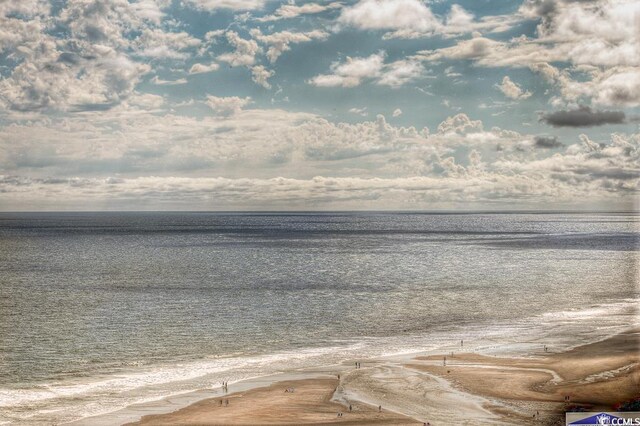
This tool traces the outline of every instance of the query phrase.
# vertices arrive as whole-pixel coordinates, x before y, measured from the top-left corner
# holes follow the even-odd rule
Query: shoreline
[[[210,360],[203,365],[198,363],[173,366],[168,366],[167,372],[173,375],[178,371],[185,370],[189,376],[185,381],[160,382],[158,388],[148,387],[149,398],[139,398],[135,387],[123,391],[121,387],[114,396],[122,398],[137,396],[132,401],[103,409],[91,409],[86,413],[77,413],[57,422],[61,424],[84,425],[111,425],[118,421],[122,423],[134,421],[147,414],[157,414],[171,412],[207,398],[219,396],[219,388],[216,384],[229,379],[230,391],[260,387],[274,381],[314,377],[315,373],[332,374],[351,367],[353,360],[369,360],[377,362],[406,363],[416,356],[437,354],[457,349],[456,341],[465,338],[465,349],[487,354],[526,357],[541,351],[542,345],[547,343],[555,351],[568,350],[574,347],[609,338],[633,327],[640,327],[640,323],[637,319],[636,299],[628,298],[612,303],[596,304],[581,308],[549,312],[518,320],[441,329],[437,328],[427,334],[408,334],[392,336],[385,339],[383,347],[374,338],[354,342],[345,347],[317,348],[306,348],[300,353],[291,351],[260,356],[261,359],[223,358],[224,367],[248,362],[249,368],[240,370],[235,367],[223,373],[209,373],[216,370],[223,371]],[[143,381],[147,378],[142,371],[132,371],[132,375],[136,381]],[[127,386],[128,378],[126,374],[115,379]],[[158,375],[152,369],[149,374]],[[172,382],[178,386],[168,387]],[[33,421],[48,421],[33,418]],[[265,359],[269,364],[264,367]],[[197,380],[190,379],[197,376]]]
[[[416,421],[437,424],[444,418],[463,422],[471,418],[493,424],[512,424],[513,420],[526,423],[531,412],[542,412],[547,419],[557,415],[564,404],[556,399],[541,401],[527,393],[532,384],[539,387],[540,382],[558,382],[558,376],[544,370],[561,369],[563,376],[559,379],[574,381],[586,378],[597,387],[614,381],[623,376],[640,378],[640,343],[637,326],[631,326],[625,331],[559,352],[539,354],[535,353],[524,356],[498,356],[487,354],[470,347],[468,352],[459,353],[450,358],[448,369],[458,370],[452,375],[439,367],[445,352],[439,354],[419,352],[385,357],[363,361],[361,369],[354,369],[350,360],[338,365],[319,366],[291,372],[258,377],[230,384],[228,394],[224,395],[217,390],[204,390],[178,395],[149,403],[137,404],[115,412],[83,419],[69,423],[74,425],[123,423],[132,424],[146,418],[160,419],[178,412],[189,418],[191,407],[199,407],[198,416],[207,416],[201,412],[207,401],[216,401],[220,398],[237,398],[241,394],[247,400],[258,398],[264,408],[265,400],[274,397],[273,389],[280,389],[283,383],[303,383],[304,389],[311,387],[318,393],[319,382],[334,379],[340,374],[341,379],[330,399],[331,404],[322,405],[327,423],[346,422],[348,417],[334,418],[337,404],[358,404],[364,407],[382,405],[386,413],[394,413]],[[520,389],[519,398],[499,398],[505,396],[492,394],[487,387],[472,387],[474,380],[496,380],[499,375],[513,379],[510,388]],[[632,366],[625,370],[626,364],[609,360],[607,364],[602,364],[603,348],[624,338],[634,340],[626,345],[622,355],[632,360]],[[581,368],[558,367],[563,363],[575,362],[577,354],[582,354]],[[366,424],[365,415],[368,411],[363,408],[360,412],[362,419],[351,417],[350,422]],[[403,424],[400,418],[391,416],[375,420]],[[233,407],[225,415],[225,424],[233,424]],[[244,410],[238,421],[249,418],[251,414]],[[273,424],[292,422],[289,417]],[[593,384],[577,383],[573,384],[593,388]],[[413,395],[428,395],[421,400]],[[285,408],[271,408],[277,413]],[[606,369],[599,369],[597,365],[605,365]],[[583,360],[597,359],[596,363]],[[254,425],[259,418],[253,418]]]

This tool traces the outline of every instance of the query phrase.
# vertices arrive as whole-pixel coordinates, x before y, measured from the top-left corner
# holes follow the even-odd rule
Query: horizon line
[[[594,209],[568,210],[557,209],[541,210],[532,209],[490,210],[485,209],[471,210],[453,210],[444,209],[440,210],[10,210],[4,211],[0,210],[0,214],[10,214],[57,213],[162,213],[203,214],[368,214],[476,214],[582,214],[597,213],[620,214],[639,214],[640,210],[602,210]]]

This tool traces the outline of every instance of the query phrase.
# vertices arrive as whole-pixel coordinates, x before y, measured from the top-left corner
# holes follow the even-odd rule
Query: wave
[[[626,299],[617,303],[609,303],[546,313],[522,320],[460,327],[443,328],[426,333],[379,338],[355,338],[351,341],[338,341],[332,346],[249,356],[241,354],[234,356],[205,358],[197,361],[133,368],[129,371],[114,375],[72,379],[58,382],[42,383],[27,389],[0,388],[0,422],[17,421],[28,423],[58,423],[113,412],[130,405],[159,400],[169,396],[198,390],[219,388],[222,380],[232,383],[254,377],[324,365],[336,364],[346,360],[431,352],[450,348],[464,338],[465,347],[487,352],[529,353],[543,343],[560,351],[591,340],[599,340],[638,323],[638,299]]]

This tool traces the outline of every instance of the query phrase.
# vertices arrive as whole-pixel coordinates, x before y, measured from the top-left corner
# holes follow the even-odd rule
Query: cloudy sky
[[[0,210],[371,210],[584,209],[637,210],[640,185],[640,3],[636,0],[462,0],[458,1],[386,0],[287,2],[275,0],[0,0]]]

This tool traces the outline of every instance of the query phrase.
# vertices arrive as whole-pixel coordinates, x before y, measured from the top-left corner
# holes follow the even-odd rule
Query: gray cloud
[[[585,127],[598,126],[608,124],[623,124],[627,121],[624,111],[614,111],[602,110],[604,111],[593,110],[587,106],[581,106],[572,110],[561,110],[543,114],[539,120],[555,127]]]
[[[553,136],[554,137],[542,136],[535,136],[534,138],[535,146],[538,148],[558,148],[564,145],[558,141],[557,137]]]

